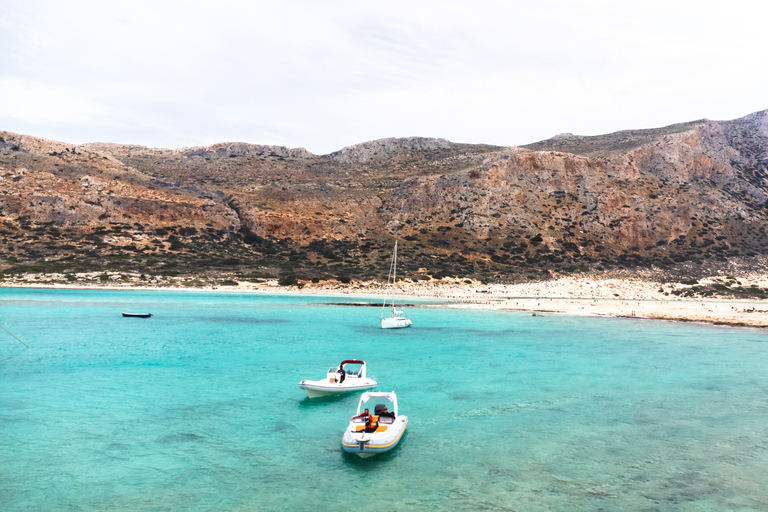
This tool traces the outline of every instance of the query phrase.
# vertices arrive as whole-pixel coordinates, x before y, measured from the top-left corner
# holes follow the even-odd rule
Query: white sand
[[[673,289],[685,289],[684,285],[664,285],[650,281],[627,279],[599,279],[572,277],[563,277],[551,281],[510,285],[483,285],[478,283],[468,284],[448,280],[416,283],[398,283],[398,302],[414,299],[441,299],[441,307],[480,308],[527,311],[540,313],[564,313],[580,315],[610,315],[681,321],[690,321],[735,326],[768,327],[768,301],[738,300],[723,298],[700,300],[682,299],[669,292]],[[36,283],[16,283],[5,281],[2,286],[11,287],[88,288],[199,291],[270,293],[287,293],[356,296],[363,298],[383,297],[387,291],[381,283],[370,282],[345,285],[335,283],[307,284],[302,288],[277,286],[276,281],[261,283],[242,282],[237,286],[226,286],[197,288],[162,286],[140,286],[134,283],[102,285],[94,284],[73,285]],[[757,284],[763,287],[768,286],[768,276],[754,276],[747,280],[740,280],[742,285]]]

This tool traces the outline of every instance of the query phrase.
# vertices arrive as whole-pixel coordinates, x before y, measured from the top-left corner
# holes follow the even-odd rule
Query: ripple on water
[[[291,321],[286,319],[272,318],[256,318],[234,317],[197,317],[192,320],[203,322],[229,323],[252,324],[281,324],[290,323]]]
[[[199,441],[203,439],[203,437],[192,433],[177,433],[173,434],[170,434],[158,437],[154,442],[161,444],[168,444],[177,443],[194,442]]]
[[[308,305],[321,299],[222,294],[36,291],[3,290],[3,323],[31,348],[4,345],[0,360],[0,466],[3,476],[0,499],[7,510],[37,510],[55,503],[65,510],[306,510],[348,508],[350,502],[385,510],[768,510],[768,446],[766,432],[768,421],[768,336],[751,329],[713,329],[687,324],[557,316],[541,319],[513,312],[419,308],[417,325],[403,330],[381,330],[375,309]],[[348,358],[364,358],[380,390],[395,390],[410,425],[397,448],[379,457],[364,459],[341,451],[341,437],[361,394],[310,400],[296,383]],[[121,309],[158,312],[151,322],[117,322]]]

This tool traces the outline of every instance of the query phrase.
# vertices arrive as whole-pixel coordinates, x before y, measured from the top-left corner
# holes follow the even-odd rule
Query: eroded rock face
[[[303,148],[299,148],[293,149],[282,146],[266,145],[258,145],[243,143],[220,143],[205,147],[184,148],[177,151],[187,157],[212,158],[233,158],[247,156],[272,156],[284,158],[310,158],[314,156],[313,154]]]
[[[125,166],[114,158],[77,147],[43,139],[0,132],[0,154],[3,158],[3,164],[0,168],[0,216],[12,218],[24,218],[31,222],[40,224],[53,223],[64,226],[91,226],[113,223],[140,224],[155,227],[183,225],[201,227],[210,224],[218,229],[239,229],[239,219],[236,213],[223,202],[189,193],[179,189],[158,187],[149,176]]]
[[[184,225],[202,227],[211,224],[219,229],[239,229],[239,220],[235,212],[220,203],[211,200],[151,190],[88,176],[75,180],[67,180],[48,172],[30,172],[25,169],[14,171],[0,170],[0,185],[5,191],[0,197],[0,212],[11,217],[23,217],[34,223],[53,223],[65,226],[91,226],[112,223],[135,223],[157,227]]]
[[[89,226],[112,223],[139,224],[150,227],[187,226],[237,233],[242,227],[257,237],[270,237],[303,247],[319,240],[404,239],[438,256],[461,253],[475,259],[498,257],[504,265],[516,258],[519,265],[546,254],[553,261],[585,257],[588,261],[637,252],[657,259],[673,257],[689,260],[711,251],[707,257],[723,257],[739,249],[748,254],[764,250],[758,231],[768,224],[764,208],[768,197],[768,110],[731,121],[698,121],[652,130],[635,130],[594,137],[566,134],[525,147],[506,148],[455,144],[445,140],[424,138],[384,139],[360,144],[320,157],[301,149],[234,143],[172,150],[110,144],[71,145],[0,131],[0,218],[26,218],[33,222]]]
[[[355,163],[364,163],[369,161],[374,158],[385,158],[394,153],[399,152],[420,152],[441,149],[445,149],[451,147],[452,143],[445,139],[416,137],[408,137],[406,138],[388,138],[371,141],[347,147],[327,155],[331,158],[342,162]]]
[[[695,219],[717,221],[732,218],[748,221],[766,221],[762,207],[768,198],[766,159],[768,112],[761,112],[739,120],[727,122],[703,121],[681,132],[661,135],[648,144],[643,144],[625,151],[599,155],[592,152],[582,155],[552,150],[534,151],[510,150],[504,155],[494,155],[478,167],[454,174],[413,178],[402,183],[398,191],[399,204],[390,208],[388,220],[411,224],[417,231],[420,219],[431,217],[444,225],[453,225],[479,238],[541,233],[546,238],[598,239],[627,248],[663,245],[688,233]],[[574,136],[560,136],[551,145],[563,147],[565,138],[576,143]]]

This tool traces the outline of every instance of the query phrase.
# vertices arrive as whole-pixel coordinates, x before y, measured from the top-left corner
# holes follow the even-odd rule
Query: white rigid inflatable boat
[[[399,442],[406,429],[408,422],[407,416],[398,414],[397,395],[393,392],[365,392],[361,397],[357,410],[357,414],[352,418],[342,437],[342,448],[347,452],[357,455],[363,459],[393,449]],[[375,404],[374,414],[366,414],[367,406],[361,414],[364,404],[374,398],[383,398],[392,403],[392,411],[387,411],[385,404]]]
[[[305,390],[307,397],[314,398],[341,394],[370,389],[377,385],[376,381],[366,377],[366,363],[361,360],[352,359],[342,361],[338,367],[332,367],[328,371],[325,379],[316,381],[307,380],[303,380],[299,383],[299,387]],[[353,366],[350,368],[345,368],[348,364]]]

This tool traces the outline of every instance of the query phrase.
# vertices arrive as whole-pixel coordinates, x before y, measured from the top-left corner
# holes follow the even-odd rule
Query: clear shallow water
[[[410,308],[416,327],[388,332],[377,328],[379,309],[315,305],[334,298],[161,292],[29,290],[0,289],[0,323],[30,346],[28,350],[0,330],[0,509],[5,510],[341,510],[357,503],[374,510],[768,510],[768,337],[763,331],[623,319],[528,315],[524,313]],[[359,397],[308,401],[296,385],[302,378],[320,379],[327,368],[346,358],[365,358],[380,390],[395,390],[411,423],[398,449],[364,461],[341,452],[340,437]],[[121,318],[122,311],[155,313],[152,319]]]

